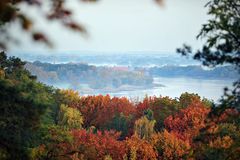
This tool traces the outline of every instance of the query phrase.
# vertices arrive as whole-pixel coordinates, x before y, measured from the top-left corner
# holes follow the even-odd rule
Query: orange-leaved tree
[[[125,145],[127,151],[126,158],[132,160],[140,160],[138,159],[145,160],[156,160],[157,158],[157,153],[155,149],[153,147],[147,140],[141,139],[138,136],[134,135],[131,137],[126,139],[125,142],[126,147]]]
[[[184,159],[190,156],[191,151],[191,147],[188,141],[184,141],[184,140],[178,138],[173,132],[169,132],[166,130],[162,131],[164,132],[160,132],[156,134],[154,134],[151,138],[151,143],[158,152],[158,158],[161,159],[175,160],[176,159]]]
[[[198,101],[196,101],[187,107],[187,108],[180,110],[180,112],[172,116],[172,115],[166,118],[164,122],[165,127],[167,131],[175,133],[179,138],[183,140],[187,140],[190,142],[192,141],[192,137],[193,138],[199,134],[200,129],[204,128],[206,124],[205,123],[206,120],[210,109],[205,106],[200,102]]]
[[[117,160],[122,160],[125,154],[125,150],[123,141],[118,141],[118,139],[120,135],[120,133],[112,131],[98,131],[94,134],[92,130],[86,131],[88,130],[73,130],[72,133],[73,138],[73,142],[69,150],[76,151],[77,154],[74,155],[75,157],[87,159],[102,159],[108,155]]]
[[[94,126],[98,129],[105,129],[110,121],[112,121],[114,117],[118,114],[122,113],[123,115],[128,116],[134,113],[135,112],[135,108],[133,104],[126,98],[118,98],[116,97],[112,98],[108,95],[104,96],[102,95],[98,95],[100,96],[93,96],[81,97],[81,99],[77,105],[72,107],[74,107],[78,108],[83,115],[84,117],[84,128]]]

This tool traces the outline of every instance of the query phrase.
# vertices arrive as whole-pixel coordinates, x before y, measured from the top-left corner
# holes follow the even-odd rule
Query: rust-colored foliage
[[[139,102],[136,107],[136,117],[139,118],[143,115],[144,111],[150,108],[150,104],[154,99],[154,97],[150,97],[152,96],[148,97],[145,97],[142,102]]]
[[[140,139],[137,135],[136,137],[135,135],[131,137],[126,139],[125,143],[127,151],[127,155],[126,155],[129,159],[134,160],[156,160],[157,158],[157,153],[151,144],[147,141],[143,139]]]
[[[84,159],[104,159],[105,156],[109,155],[114,159],[119,160],[123,159],[125,153],[124,144],[122,141],[117,140],[121,134],[116,132],[110,131],[103,131],[105,132],[98,131],[94,133],[90,130],[91,131],[81,130],[74,130],[72,131],[73,139],[72,150],[78,150],[78,155],[79,157],[83,156]],[[76,159],[76,154],[75,157]]]
[[[133,104],[126,98],[118,98],[116,97],[112,98],[108,95],[104,96],[102,95],[98,95],[100,96],[93,96],[81,97],[81,99],[78,104],[73,107],[77,107],[83,115],[85,120],[84,122],[84,126],[87,127],[94,126],[101,129],[105,127],[105,125],[113,119],[115,115],[121,113],[127,116],[134,113],[135,112],[135,108]]]
[[[188,141],[184,141],[180,139],[173,133],[169,132],[166,130],[163,131],[163,132],[155,134],[152,136],[151,141],[152,145],[156,148],[159,154],[159,159],[167,159],[169,160],[182,159],[183,157],[188,155],[190,151],[190,145]]]
[[[226,109],[219,115],[211,115],[211,116],[204,129],[202,129],[199,135],[194,141],[194,154],[196,159],[229,159],[233,160],[237,159],[240,155],[240,138],[239,117],[239,112],[235,109]]]
[[[168,131],[172,132],[177,135],[177,136],[183,140],[189,140],[191,143],[192,138],[198,135],[200,128],[201,130],[204,126],[205,128],[205,121],[210,110],[211,109],[206,108],[201,102],[197,101],[196,101],[191,104],[191,105],[184,109],[183,109],[178,113],[173,116],[170,116],[166,118],[164,122],[165,126],[165,127]]]

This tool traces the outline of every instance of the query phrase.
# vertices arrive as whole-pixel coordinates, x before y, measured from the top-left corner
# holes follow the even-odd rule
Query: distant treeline
[[[99,89],[109,87],[113,88],[117,88],[123,85],[147,86],[152,84],[153,78],[142,71],[136,71],[132,70],[127,67],[98,67],[86,64],[80,63],[55,64],[48,63],[44,63],[38,61],[31,63],[30,62],[25,65],[26,69],[30,71],[32,74],[37,76],[39,81],[49,84],[60,83],[65,83],[63,82],[69,83],[76,87],[80,84],[87,84],[90,88]]]
[[[236,79],[238,74],[237,70],[235,70],[232,66],[228,66],[218,67],[211,69],[204,69],[200,66],[192,65],[188,66],[171,66],[155,67],[149,68],[148,71],[152,76],[171,77],[187,77],[205,79]]]
[[[228,66],[218,67],[211,69],[204,69],[200,66],[195,65],[185,66],[165,66],[161,67],[141,68],[122,67],[96,66],[90,65],[83,63],[74,63],[58,64],[44,63],[37,61],[32,63],[28,62],[25,66],[32,74],[37,76],[39,81],[51,85],[58,83],[65,83],[70,84],[72,89],[79,89],[80,85],[87,85],[87,88],[97,89],[110,88],[118,88],[124,85],[140,86],[145,87],[149,87],[153,86],[153,78],[158,76],[163,77],[185,77],[205,79],[236,79],[237,72],[232,66]]]

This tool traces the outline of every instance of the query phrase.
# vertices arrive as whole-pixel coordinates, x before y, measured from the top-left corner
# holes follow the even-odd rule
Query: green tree
[[[179,102],[182,108],[186,108],[187,107],[195,101],[201,101],[201,97],[197,94],[185,92],[186,93],[182,93],[179,99]]]
[[[132,118],[133,119],[132,115],[126,116],[122,113],[117,113],[112,120],[108,123],[106,128],[109,130],[113,129],[114,130],[121,132],[121,138],[122,138],[126,137],[129,133],[130,129],[134,126],[131,125]]]
[[[171,115],[172,115],[179,111],[181,108],[178,101],[176,99],[172,99],[168,97],[158,97],[160,98],[155,98],[150,104],[150,108],[153,112],[154,119],[156,120],[156,124],[155,129],[158,131],[162,130],[164,127],[164,119]]]
[[[3,73],[0,79],[0,89],[1,87],[0,98],[0,144],[1,152],[3,152],[6,159],[27,159],[27,154],[28,148],[32,147],[34,141],[33,137],[37,130],[40,125],[41,116],[43,115],[47,107],[53,105],[52,93],[53,91],[52,89],[42,84],[37,82],[35,77],[30,74],[29,72],[24,69],[24,63],[18,58],[10,57],[8,59],[4,52],[0,52],[0,69]],[[4,159],[1,156],[0,159]]]
[[[148,109],[144,111],[144,115],[146,116],[148,120],[154,120],[154,115],[153,117],[154,114],[152,110],[150,109]]]
[[[176,50],[183,55],[188,55],[192,53],[194,54],[193,58],[202,61],[203,65],[209,66],[210,67],[214,67],[218,65],[233,65],[238,71],[240,73],[240,0],[210,0],[206,5],[208,8],[208,13],[211,17],[206,24],[203,25],[201,30],[197,37],[203,39],[205,43],[202,48],[203,49],[193,52],[190,46],[184,44],[183,48],[182,48]],[[231,90],[225,89],[225,93],[222,99],[222,106],[234,107],[240,109],[240,83],[239,74],[235,77],[239,79],[233,84],[234,88]]]
[[[45,127],[46,133],[46,134],[41,136],[40,139],[41,139],[41,143],[37,146],[31,149],[29,158],[33,160],[41,160],[45,159],[58,160],[63,158],[64,157],[68,158],[66,159],[71,159],[71,156],[73,156],[75,152],[71,150],[69,150],[69,146],[73,143],[73,138],[71,134],[68,129],[62,127],[57,125],[49,125]]]

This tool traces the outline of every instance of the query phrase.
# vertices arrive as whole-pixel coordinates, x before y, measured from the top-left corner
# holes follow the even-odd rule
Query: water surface
[[[157,77],[155,78],[154,79],[154,83],[164,85],[164,87],[160,86],[155,87],[148,89],[131,90],[108,93],[112,96],[119,96],[117,97],[125,96],[132,99],[136,99],[137,98],[141,100],[142,99],[147,95],[150,96],[160,96],[160,95],[164,96],[168,96],[173,98],[178,97],[183,93],[186,92],[192,93],[196,93],[202,97],[203,97],[214,100],[216,102],[220,99],[223,94],[223,88],[227,86],[231,87],[233,80],[204,80],[200,79],[182,78],[169,78]],[[92,94],[106,94],[108,94],[103,91],[102,92],[104,93],[100,93],[98,92]]]
[[[111,92],[103,90],[95,90],[91,89],[87,91],[87,92],[80,89],[79,91],[81,95],[96,95],[101,94],[105,95],[108,94],[112,96],[115,96],[120,97],[125,96],[131,99],[140,100],[142,100],[146,95],[151,96],[160,96],[160,95],[164,96],[168,96],[173,98],[178,97],[183,93],[186,92],[192,93],[196,93],[202,97],[203,97],[214,100],[216,102],[220,99],[223,94],[223,88],[227,86],[227,87],[231,87],[233,80],[211,80],[195,79],[183,77],[184,78],[171,78],[155,77],[154,80],[154,84],[156,84],[156,87],[148,88],[133,89],[116,91]],[[58,84],[60,85],[56,85],[56,87],[63,88],[70,88],[70,85],[66,84]]]

